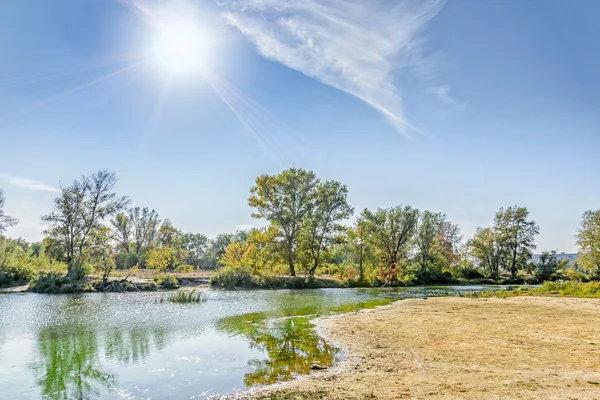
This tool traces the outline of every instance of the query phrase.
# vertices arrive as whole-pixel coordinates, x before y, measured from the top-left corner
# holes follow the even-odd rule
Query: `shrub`
[[[276,276],[268,275],[263,276],[255,277],[255,284],[261,288],[270,289],[282,288],[284,285],[284,279],[280,277]]]
[[[164,273],[162,274],[158,274],[154,276],[154,280],[158,286],[159,286],[164,289],[176,289],[180,287],[178,279],[174,276],[170,274]]]
[[[459,278],[468,279],[485,279],[486,277],[484,273],[479,269],[474,267],[466,266],[464,267],[458,267],[453,271],[455,271],[455,275]]]
[[[174,272],[179,273],[189,273],[194,272],[195,269],[194,266],[186,264],[182,264],[175,268]]]
[[[408,286],[416,282],[428,284],[437,283],[454,283],[454,279],[451,272],[432,268],[424,271],[418,271],[415,273],[409,272],[405,274],[405,278],[403,279],[399,277],[400,281],[404,286]],[[409,276],[413,274],[413,277]]]
[[[50,294],[65,293],[71,293],[88,292],[96,290],[91,286],[82,281],[72,280],[57,274],[43,274],[38,277],[37,280],[33,281],[29,290],[38,293]]]
[[[580,271],[579,271],[574,268],[569,268],[566,272],[565,274],[567,279],[571,281],[578,282],[588,282],[589,278],[585,274]]]
[[[9,266],[5,266],[0,269],[0,286],[9,285],[21,282],[25,283],[30,281],[34,279],[37,275],[37,273],[33,266],[26,264],[12,264]]]
[[[220,269],[211,277],[210,282],[212,286],[227,288],[242,287],[254,287],[256,283],[252,274],[247,269],[225,267]]]

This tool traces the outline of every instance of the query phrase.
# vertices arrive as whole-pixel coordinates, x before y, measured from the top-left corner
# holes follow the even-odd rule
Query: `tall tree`
[[[61,194],[55,199],[52,211],[42,217],[43,222],[48,224],[47,234],[58,244],[62,247],[69,267],[67,277],[75,278],[79,276],[78,263],[71,262],[82,256],[88,244],[90,234],[93,230],[101,228],[104,220],[125,208],[129,201],[127,197],[120,197],[113,191],[117,181],[116,173],[105,170],[101,170],[88,177],[82,176],[79,180],[75,180],[71,186],[61,188]]]
[[[420,214],[415,237],[415,241],[418,251],[418,263],[422,272],[426,271],[429,267],[429,262],[433,257],[434,253],[441,255],[449,265],[456,259],[455,253],[458,245],[461,239],[460,231],[458,226],[448,221],[446,215],[441,213],[435,213],[426,210]]]
[[[495,215],[495,230],[504,249],[504,268],[511,273],[512,277],[516,277],[518,271],[526,268],[535,248],[535,237],[539,232],[539,228],[533,220],[528,220],[529,212],[527,208],[514,206],[502,209]]]
[[[169,219],[165,219],[158,230],[158,241],[160,246],[165,247],[180,247],[181,245],[182,232],[178,229],[173,226]]]
[[[129,210],[129,219],[131,223],[133,231],[132,233],[134,244],[134,252],[139,255],[142,250],[151,247],[158,238],[158,232],[161,222],[159,215],[154,209],[136,207]]]
[[[312,211],[302,223],[305,235],[304,245],[306,250],[310,256],[312,263],[309,269],[309,274],[312,278],[319,264],[323,253],[334,241],[335,235],[343,230],[343,226],[339,223],[353,214],[353,208],[348,204],[347,199],[348,190],[346,186],[337,181],[331,181],[319,182],[316,187],[315,204]]]
[[[592,211],[591,210],[585,212],[582,217],[581,225],[577,234],[577,244],[580,248],[579,263],[586,269],[591,271],[595,270],[600,272],[600,210]]]
[[[289,268],[290,276],[295,276],[295,261],[298,244],[298,236],[306,218],[310,216],[315,206],[316,190],[319,180],[313,172],[302,169],[291,168],[277,175],[262,175],[256,179],[255,186],[251,188],[251,194],[247,203],[256,210],[252,217],[265,219],[281,230],[286,257]]]
[[[111,220],[111,224],[113,228],[113,235],[121,249],[126,252],[130,252],[131,234],[132,226],[130,218],[124,213],[117,213],[113,219]]]
[[[530,272],[534,274],[538,282],[543,282],[552,278],[558,274],[561,271],[565,269],[569,262],[566,258],[561,261],[559,261],[556,254],[556,251],[545,251],[540,255],[539,260],[535,263],[531,263],[528,268]]]
[[[16,224],[18,222],[17,219],[5,214],[5,199],[3,190],[0,187],[0,233],[4,232],[7,228],[12,226]]]
[[[472,239],[468,241],[468,246],[471,250],[471,254],[478,259],[482,268],[488,270],[493,276],[497,276],[499,272],[503,257],[503,249],[493,228],[488,227],[486,228],[478,228]]]
[[[373,259],[373,250],[371,245],[368,226],[362,218],[358,218],[358,219],[353,227],[347,229],[345,240],[345,247],[351,255],[354,262],[357,264],[359,272],[359,280],[364,282],[364,273],[366,265]]]
[[[415,233],[418,219],[419,211],[409,206],[397,206],[384,209],[379,209],[375,212],[365,209],[362,214],[362,217],[369,228],[371,235],[371,239],[382,260],[386,268],[397,269],[400,259],[406,256],[408,246]]]
[[[209,245],[209,240],[205,235],[201,234],[195,234],[187,233],[182,236],[182,243],[183,249],[187,251],[188,253],[186,260],[188,264],[196,266],[198,268],[200,268],[202,260],[206,257]]]

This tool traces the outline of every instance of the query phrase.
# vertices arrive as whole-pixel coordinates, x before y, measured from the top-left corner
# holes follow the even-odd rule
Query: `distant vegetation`
[[[556,252],[544,252],[536,263],[531,262],[539,227],[529,216],[528,208],[514,206],[501,209],[496,213],[491,226],[479,228],[473,237],[464,242],[458,227],[443,214],[404,205],[374,210],[363,209],[349,226],[348,223],[356,211],[347,202],[347,187],[338,181],[320,179],[311,171],[291,168],[276,175],[261,175],[251,189],[248,203],[254,210],[253,216],[266,222],[264,228],[221,234],[211,240],[201,233],[184,233],[149,207],[131,206],[130,198],[115,194],[116,175],[109,171],[99,171],[88,177],[84,176],[61,189],[49,213],[41,217],[47,226],[43,242],[35,243],[0,236],[0,286],[33,281],[32,290],[49,293],[88,290],[155,290],[159,288],[178,288],[179,282],[171,273],[189,274],[201,270],[217,270],[210,281],[214,286],[227,288],[242,287],[265,288],[343,286],[405,286],[419,284],[498,283],[514,283],[568,280],[584,282],[600,278],[600,210],[585,212],[577,238],[581,256],[573,266],[558,261]],[[143,287],[126,280],[137,270],[156,271],[154,282]],[[0,189],[0,233],[18,221],[4,213],[4,196]],[[116,283],[112,277],[115,270],[123,270],[125,277]]]

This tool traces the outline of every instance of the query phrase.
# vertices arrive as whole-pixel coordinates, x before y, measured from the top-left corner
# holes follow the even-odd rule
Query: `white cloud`
[[[426,62],[423,53],[423,40],[419,36],[427,22],[435,16],[444,4],[444,0],[302,0],[225,0],[221,5],[224,9],[223,16],[229,24],[235,27],[254,44],[262,55],[363,100],[386,116],[401,133],[407,135],[416,130],[404,113],[401,95],[394,82],[394,75],[400,68],[410,68],[413,73],[430,77],[434,75],[431,63]]]
[[[60,192],[59,188],[49,185],[43,183],[35,180],[20,177],[9,174],[4,173],[0,173],[0,179],[7,181],[10,184],[18,187],[27,189],[35,191],[42,191],[56,193]]]
[[[443,86],[439,86],[431,88],[431,90],[440,100],[445,102],[449,104],[456,104],[457,102],[450,94],[450,87],[446,85],[441,85]]]

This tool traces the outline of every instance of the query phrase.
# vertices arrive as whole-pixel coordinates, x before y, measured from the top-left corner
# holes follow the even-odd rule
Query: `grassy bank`
[[[521,287],[516,289],[512,289],[497,291],[485,291],[466,295],[469,297],[499,297],[503,298],[521,296],[546,296],[569,297],[594,298],[600,298],[600,282],[597,281],[584,283],[578,282],[546,282],[539,287]]]

